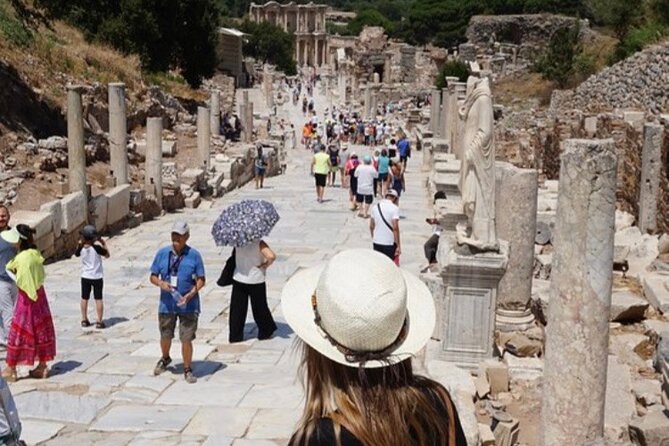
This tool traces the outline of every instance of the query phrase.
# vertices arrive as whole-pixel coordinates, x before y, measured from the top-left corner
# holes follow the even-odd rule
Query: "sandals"
[[[100,322],[96,322],[95,327],[97,329],[103,329],[107,327],[103,321],[98,321]]]
[[[48,373],[49,373],[48,367],[41,367],[39,366],[34,369],[29,371],[29,375],[31,378],[38,379],[45,379],[48,377]]]
[[[16,369],[11,369],[7,367],[6,368],[2,370],[2,378],[3,378],[8,382],[16,382],[18,379]]]
[[[91,323],[87,320],[82,320],[81,322],[81,326],[82,328],[86,328],[91,326]]]

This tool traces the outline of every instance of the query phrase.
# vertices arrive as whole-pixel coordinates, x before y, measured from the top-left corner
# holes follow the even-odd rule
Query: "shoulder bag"
[[[218,280],[216,282],[218,286],[223,287],[233,284],[233,277],[236,266],[236,249],[233,249],[232,253],[227,260]]]

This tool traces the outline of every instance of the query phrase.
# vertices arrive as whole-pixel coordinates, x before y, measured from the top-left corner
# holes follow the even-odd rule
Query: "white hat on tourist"
[[[350,249],[338,253],[325,264],[299,271],[289,279],[283,289],[281,297],[282,310],[287,322],[299,337],[312,348],[335,362],[352,367],[377,368],[400,362],[413,356],[424,347],[432,334],[435,323],[435,306],[429,289],[418,277],[398,267],[388,257],[375,251],[362,249]]]

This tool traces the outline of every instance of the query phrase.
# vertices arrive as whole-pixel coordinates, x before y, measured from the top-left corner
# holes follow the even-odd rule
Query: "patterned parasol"
[[[252,241],[258,240],[268,235],[280,218],[273,204],[264,200],[243,200],[224,209],[212,227],[212,235],[215,241],[218,246],[226,246],[240,247],[245,245]]]

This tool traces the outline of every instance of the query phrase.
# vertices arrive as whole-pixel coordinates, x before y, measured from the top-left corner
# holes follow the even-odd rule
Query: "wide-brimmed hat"
[[[16,228],[13,228],[2,231],[0,234],[0,237],[9,243],[14,244],[18,243],[19,241],[22,237],[21,235]]]
[[[352,249],[340,252],[324,264],[297,272],[284,286],[281,297],[282,310],[287,322],[302,340],[321,354],[338,363],[352,367],[377,368],[400,362],[414,355],[422,349],[431,336],[435,323],[435,306],[429,289],[418,277],[398,267],[387,256],[371,250]]]

